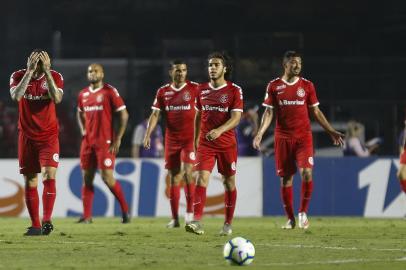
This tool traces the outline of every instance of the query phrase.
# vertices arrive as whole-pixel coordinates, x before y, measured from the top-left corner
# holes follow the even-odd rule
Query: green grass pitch
[[[76,219],[68,218],[54,219],[55,230],[50,236],[28,237],[22,236],[29,221],[23,218],[0,218],[0,269],[160,269],[228,269],[240,266],[227,266],[222,256],[222,249],[225,242],[232,238],[216,236],[222,225],[222,218],[205,217],[203,221],[205,234],[200,236],[185,232],[182,224],[180,229],[165,229],[168,218],[133,218],[132,224],[120,224],[118,218],[96,218],[93,224],[75,224]],[[381,270],[406,269],[406,219],[329,218],[310,217],[311,227],[305,231],[298,229],[287,231],[279,228],[286,220],[280,217],[268,217],[266,218],[235,218],[233,226],[233,236],[242,236],[252,241],[256,249],[255,260],[247,269],[298,269],[302,270],[333,269],[377,269]]]

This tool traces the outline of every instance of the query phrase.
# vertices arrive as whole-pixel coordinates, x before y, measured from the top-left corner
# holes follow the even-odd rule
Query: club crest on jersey
[[[186,101],[190,101],[191,97],[190,93],[187,91],[183,94],[183,100]]]
[[[112,160],[110,158],[106,158],[104,161],[104,165],[107,167],[110,167],[112,164]]]
[[[41,85],[41,88],[45,90],[48,90],[48,85],[46,81],[44,80]]]
[[[195,153],[194,152],[190,152],[189,157],[191,160],[195,160],[196,158]]]
[[[298,88],[297,92],[297,96],[302,97],[306,96],[305,95],[305,90],[302,88]]]
[[[231,168],[234,172],[236,169],[236,164],[237,163],[233,162],[231,164]]]
[[[96,97],[96,101],[99,103],[101,103],[103,100],[103,96],[104,95],[100,94]]]
[[[58,153],[54,153],[53,155],[53,159],[55,162],[59,162],[59,154]]]
[[[227,103],[228,99],[228,95],[227,94],[223,94],[222,96],[221,94],[219,101],[222,103]]]

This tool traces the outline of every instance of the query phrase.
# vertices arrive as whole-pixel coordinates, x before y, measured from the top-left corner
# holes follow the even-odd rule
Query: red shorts
[[[58,135],[50,136],[47,141],[36,141],[24,136],[22,132],[19,132],[18,155],[20,171],[20,174],[40,173],[42,167],[53,167],[57,168],[59,163],[59,140]]]
[[[181,165],[181,162],[186,163],[194,164],[196,158],[193,149],[193,145],[184,146],[184,147],[180,146],[172,147],[171,145],[167,145],[165,149],[165,168],[169,170],[174,169],[180,169]]]
[[[306,136],[299,139],[293,139],[275,138],[275,159],[277,174],[281,177],[287,176],[295,174],[297,169],[296,164],[300,168],[313,168],[314,161],[313,156],[313,147],[312,136]]]
[[[400,163],[406,165],[406,146],[405,149],[404,149],[402,154],[400,156]]]
[[[214,149],[210,147],[206,147],[201,145],[199,145],[197,152],[196,158],[196,162],[194,166],[194,171],[200,171],[205,170],[211,172],[217,160],[217,164],[218,172],[224,176],[231,176],[236,174],[237,152],[237,146],[229,148],[223,149]]]
[[[115,162],[115,156],[109,150],[109,145],[102,145],[104,146],[96,145],[92,145],[88,144],[84,138],[81,143],[80,158],[80,162],[81,168],[85,170],[90,169],[96,169],[96,168],[104,170],[105,169],[113,169]]]

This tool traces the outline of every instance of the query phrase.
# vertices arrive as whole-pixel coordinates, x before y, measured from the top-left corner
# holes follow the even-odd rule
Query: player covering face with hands
[[[18,128],[19,132],[18,145],[18,153],[20,173],[24,175],[25,183],[25,201],[32,223],[25,234],[26,236],[47,235],[51,233],[53,229],[53,225],[51,221],[52,213],[56,196],[56,186],[55,182],[56,172],[59,161],[59,140],[58,136],[59,130],[55,107],[55,104],[62,102],[63,92],[63,79],[61,74],[51,69],[51,60],[47,52],[40,49],[36,49],[29,56],[27,62],[27,68],[15,72],[11,75],[10,82],[10,90],[11,98],[18,103],[19,115],[19,119]],[[37,189],[38,181],[37,173],[41,173],[44,186],[42,197],[43,209],[43,217],[41,223],[39,215],[39,198]]]
[[[288,219],[287,223],[282,227],[285,229],[291,229],[295,228],[296,224],[293,208],[293,194],[292,187],[293,177],[296,171],[296,166],[299,167],[302,183],[300,206],[298,218],[299,220],[299,228],[308,229],[309,223],[307,216],[308,208],[313,189],[313,182],[312,169],[314,164],[313,153],[312,135],[309,116],[309,112],[329,135],[335,145],[343,146],[343,134],[337,131],[331,126],[318,106],[319,104],[313,83],[299,76],[302,69],[302,59],[300,55],[293,51],[289,51],[284,54],[283,63],[284,72],[281,78],[277,78],[270,81],[266,89],[265,99],[263,103],[265,109],[258,132],[253,141],[253,147],[261,151],[261,142],[263,135],[271,123],[274,117],[276,118],[275,137],[275,158],[277,173],[281,178],[281,195],[284,208]]]

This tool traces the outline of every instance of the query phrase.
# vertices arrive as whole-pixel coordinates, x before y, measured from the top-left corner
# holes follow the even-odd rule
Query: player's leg
[[[90,168],[90,167],[86,169],[82,169],[82,179],[83,177],[82,194],[83,213],[82,217],[78,220],[78,223],[88,224],[92,223],[92,212],[94,196],[94,179],[96,171],[96,169],[94,168]]]
[[[119,181],[116,181],[113,175],[113,170],[111,169],[101,169],[101,176],[103,181],[108,187],[118,201],[120,205],[122,213],[122,223],[129,223],[130,221],[130,215],[128,205],[126,201],[125,196]]]
[[[179,221],[179,217],[178,213],[179,209],[180,191],[180,184],[183,176],[183,172],[182,172],[179,167],[178,169],[172,169],[168,170],[168,172],[170,180],[170,204],[172,216],[172,220],[167,224],[167,228],[173,228],[180,227]]]
[[[285,213],[288,219],[287,223],[281,228],[286,229],[293,229],[296,224],[293,208],[293,190],[292,185],[293,181],[293,177],[296,171],[295,157],[293,153],[294,153],[295,149],[294,145],[294,141],[290,140],[276,138],[275,141],[275,161],[276,165],[277,173],[281,178],[280,182],[281,184],[281,190],[280,188],[281,197]]]
[[[181,168],[184,173],[184,178],[185,182],[184,189],[186,201],[186,206],[185,223],[190,223],[193,219],[193,207],[195,187],[195,180],[193,177],[193,167],[195,160],[195,154],[192,147],[181,150]]]
[[[313,178],[312,169],[314,164],[313,155],[312,136],[308,136],[300,139],[298,143],[296,154],[296,158],[298,165],[302,181],[301,189],[300,204],[299,212],[298,217],[298,224],[299,228],[306,229],[309,227],[309,223],[307,215],[309,204],[313,190]]]
[[[42,233],[39,212],[39,197],[37,189],[38,183],[38,178],[36,173],[28,173],[24,174],[25,186],[25,200],[28,211],[30,216],[31,222],[31,227],[29,227],[27,232],[23,235],[30,236],[42,235]]]
[[[400,166],[397,173],[397,177],[399,180],[399,181],[401,188],[406,195],[406,150],[404,150],[401,155],[400,158]]]
[[[51,219],[55,201],[56,197],[56,182],[55,184],[56,172],[57,171],[56,167],[47,166],[41,168],[41,171],[43,182],[44,187],[42,196],[43,208],[42,231],[43,234],[48,235],[53,231],[53,227]]]

